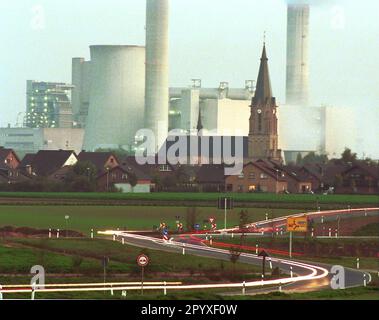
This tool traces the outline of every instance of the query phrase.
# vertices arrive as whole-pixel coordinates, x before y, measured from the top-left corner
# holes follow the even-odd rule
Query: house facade
[[[280,193],[285,192],[288,188],[288,183],[286,179],[281,176],[280,172],[275,173],[275,174],[271,171],[255,162],[250,162],[244,166],[243,171],[240,175],[234,176],[227,176],[225,179],[226,191],[231,192],[242,192],[240,193],[255,192]]]

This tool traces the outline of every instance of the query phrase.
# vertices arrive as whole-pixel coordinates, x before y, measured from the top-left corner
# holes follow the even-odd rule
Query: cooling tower
[[[136,46],[91,46],[91,74],[90,103],[88,115],[86,123],[86,129],[84,141],[84,150],[91,151],[100,148],[117,148],[121,147],[129,149],[134,145],[135,135],[137,131],[144,127],[144,120],[143,122],[145,98],[144,100],[145,88],[145,48]]]
[[[155,146],[156,152],[164,143],[168,134],[169,93],[169,40],[168,36],[169,20],[169,0],[147,0],[146,15],[146,81],[145,122],[146,128],[150,129],[154,132],[156,139]]]
[[[286,104],[289,105],[308,106],[309,102],[309,59],[308,55],[309,45],[309,20],[310,10],[309,5],[289,5],[288,8],[287,45],[287,75]]]
[[[72,83],[74,87],[72,91],[72,105],[74,120],[79,127],[85,127],[86,120],[88,113],[89,105],[90,71],[91,62],[87,61],[83,58],[72,58]]]

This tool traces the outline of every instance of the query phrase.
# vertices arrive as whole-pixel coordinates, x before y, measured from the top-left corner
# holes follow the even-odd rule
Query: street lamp
[[[109,168],[108,167],[106,168],[107,172],[107,176],[106,187],[106,191],[109,192]]]
[[[68,238],[68,223],[70,216],[68,215],[65,216],[66,228],[66,238]]]
[[[276,194],[278,194],[278,183],[279,175],[279,171],[280,170],[276,169]]]

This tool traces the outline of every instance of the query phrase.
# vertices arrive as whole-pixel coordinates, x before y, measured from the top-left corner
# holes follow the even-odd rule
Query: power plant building
[[[26,111],[24,123],[26,127],[33,128],[73,128],[73,115],[70,97],[70,91],[74,88],[70,85],[64,83],[46,82],[27,80],[26,105]]]
[[[74,150],[77,154],[82,150],[84,131],[83,129],[73,128],[15,128],[10,127],[6,128],[0,128],[0,146],[10,149],[12,149],[21,157],[28,153],[36,153],[40,150]]]
[[[249,131],[249,125],[247,121],[242,121],[249,118],[249,106],[254,93],[254,81],[248,80],[245,83],[245,87],[237,88],[229,88],[228,82],[221,82],[218,88],[201,88],[201,80],[195,79],[191,87],[174,88],[170,88],[170,130],[176,129],[180,129],[184,132],[190,133],[197,128],[199,113],[201,114],[201,119],[205,132],[207,131],[214,135],[240,135],[247,136]]]

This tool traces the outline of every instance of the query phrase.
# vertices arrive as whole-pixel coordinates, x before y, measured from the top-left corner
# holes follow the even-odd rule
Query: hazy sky
[[[144,44],[145,0],[39,0],[23,0],[19,1],[0,1],[1,48],[0,53],[1,68],[0,79],[0,125],[16,122],[17,113],[25,110],[26,79],[71,82],[71,58],[81,56],[89,59],[89,44]],[[171,0],[171,10],[170,39],[171,43],[170,58],[171,63],[170,82],[172,86],[188,85],[191,78],[202,78],[204,86],[218,86],[219,81],[228,81],[233,87],[242,87],[246,79],[255,79],[257,75],[264,31],[267,31],[267,44],[274,93],[280,102],[285,102],[286,20],[286,0]],[[311,99],[313,104],[329,104],[362,108],[362,121],[367,121],[368,127],[374,126],[372,115],[379,110],[379,0],[314,0],[311,15]]]

